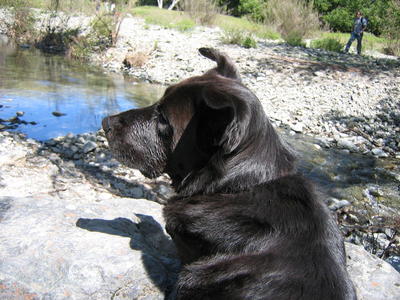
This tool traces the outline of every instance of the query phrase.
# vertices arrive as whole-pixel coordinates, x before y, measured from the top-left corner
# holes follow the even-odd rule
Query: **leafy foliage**
[[[391,0],[377,0],[373,1],[357,0],[336,0],[332,1],[324,0],[314,0],[314,6],[322,16],[322,19],[332,30],[337,31],[348,32],[352,31],[353,19],[356,13],[359,9],[363,14],[369,20],[368,31],[376,35],[380,35],[384,31],[384,27],[387,20],[387,12],[395,1]]]

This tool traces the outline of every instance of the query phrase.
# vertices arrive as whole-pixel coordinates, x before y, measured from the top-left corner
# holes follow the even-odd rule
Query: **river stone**
[[[92,141],[89,141],[85,143],[83,147],[83,152],[86,153],[93,151],[95,148],[96,150],[97,145],[96,143]]]

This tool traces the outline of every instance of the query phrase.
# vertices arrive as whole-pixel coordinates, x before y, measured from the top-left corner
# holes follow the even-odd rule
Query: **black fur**
[[[170,199],[164,209],[167,231],[171,236],[178,250],[183,265],[173,297],[177,299],[252,299],[282,299],[327,300],[356,299],[354,288],[346,270],[344,243],[335,223],[326,207],[316,195],[311,183],[295,172],[295,159],[288,147],[282,142],[266,116],[262,107],[255,95],[242,84],[236,68],[228,57],[214,49],[202,48],[199,53],[217,62],[217,67],[200,76],[191,78],[168,88],[160,101],[149,108],[132,110],[104,119],[103,124],[111,148],[118,158],[129,166],[139,168],[146,176],[157,176],[164,172],[169,173],[178,195]]]

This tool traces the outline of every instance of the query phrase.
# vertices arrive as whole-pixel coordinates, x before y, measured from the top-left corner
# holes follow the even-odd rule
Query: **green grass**
[[[142,17],[147,24],[153,24],[161,26],[165,28],[176,29],[182,31],[186,31],[192,29],[196,26],[195,22],[192,19],[182,12],[163,9],[153,6],[141,6],[139,7],[134,7],[131,11],[134,16]]]
[[[155,6],[141,6],[131,9],[132,15],[144,18],[147,24],[155,24],[163,27],[176,29],[184,31],[189,30],[196,26],[195,22],[186,14],[184,12],[161,9]],[[264,25],[255,23],[243,18],[239,18],[223,15],[218,15],[215,21],[215,25],[226,31],[232,32],[233,31],[241,31],[250,33],[260,38],[267,39],[279,39],[280,35],[276,32],[268,28]]]
[[[376,37],[376,36],[370,33],[366,32],[363,37],[363,42],[362,40],[363,47],[363,51],[367,50],[371,50],[381,52],[383,53],[383,49],[386,47],[388,40],[384,38],[380,37]],[[341,43],[345,45],[349,39],[350,37],[350,33],[341,33],[325,32],[321,32],[319,38],[323,39],[324,38],[330,38],[338,40]],[[355,40],[352,45],[352,47],[355,47],[357,42]]]
[[[280,35],[275,31],[262,24],[252,22],[245,18],[238,18],[230,16],[224,15],[218,15],[215,24],[219,27],[225,31],[235,31],[239,30],[251,33],[260,38],[265,39],[274,39],[272,40],[280,39]]]

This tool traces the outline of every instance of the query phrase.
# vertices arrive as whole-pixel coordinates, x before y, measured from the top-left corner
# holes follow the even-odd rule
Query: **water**
[[[26,49],[0,44],[0,119],[7,120],[15,116],[18,111],[25,114],[19,118],[26,122],[36,122],[36,125],[28,124],[18,124],[18,130],[37,140],[45,140],[69,133],[77,134],[96,130],[100,128],[102,118],[107,115],[137,107],[146,106],[156,101],[161,95],[164,89],[160,86],[134,82],[134,79],[125,78],[121,75],[109,75],[98,69],[83,63],[69,60],[59,56],[40,54],[37,50]],[[53,115],[53,112],[58,112],[64,115],[58,117]]]

